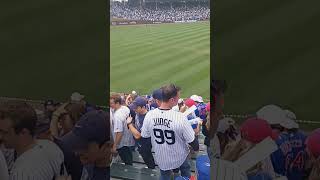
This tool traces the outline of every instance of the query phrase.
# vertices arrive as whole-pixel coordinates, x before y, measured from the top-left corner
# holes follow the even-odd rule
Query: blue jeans
[[[160,180],[171,180],[171,176],[172,172],[176,172],[175,173],[179,172],[180,169],[181,173],[181,176],[190,178],[191,176],[191,167],[189,163],[188,158],[187,158],[183,164],[178,168],[173,170],[165,170],[167,171],[160,170]]]

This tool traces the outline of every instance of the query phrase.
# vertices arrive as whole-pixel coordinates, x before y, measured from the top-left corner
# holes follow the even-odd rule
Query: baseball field
[[[197,23],[174,24],[140,25],[116,26],[111,26],[110,35],[110,51],[111,55],[110,64],[111,91],[116,92],[130,92],[133,90],[143,94],[149,94],[155,89],[166,83],[174,83],[182,88],[182,97],[186,97],[194,94],[198,94],[209,100],[210,60],[210,22],[199,22]]]

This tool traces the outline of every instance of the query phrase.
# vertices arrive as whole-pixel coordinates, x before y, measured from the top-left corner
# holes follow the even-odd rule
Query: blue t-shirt
[[[202,118],[200,119],[205,120],[207,115],[206,114],[206,104],[202,103],[199,103],[196,105],[197,109],[195,111],[197,117]]]
[[[197,117],[192,113],[188,115],[187,118],[189,120],[191,120]],[[198,128],[197,127],[197,124],[193,124],[192,127],[194,129]]]
[[[141,133],[141,129],[143,124],[144,119],[146,115],[147,114],[142,115],[138,114],[136,114],[135,121],[135,126],[137,130]]]
[[[305,163],[307,158],[307,154],[305,148],[306,148],[305,143],[306,137],[303,133],[298,131],[299,132],[285,133],[281,133],[276,141],[276,145],[277,144],[279,149],[273,153],[271,154],[271,158],[272,162],[275,172],[282,175],[287,177],[288,179],[289,180],[302,180],[305,175]]]

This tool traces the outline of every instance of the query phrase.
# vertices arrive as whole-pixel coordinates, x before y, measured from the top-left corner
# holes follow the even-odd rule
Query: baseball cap
[[[281,119],[280,126],[281,126],[288,129],[297,129],[299,128],[299,124],[294,120],[296,120],[296,116],[292,111],[288,110],[284,110],[283,112],[283,116],[285,116]]]
[[[194,95],[190,96],[190,100],[191,99],[195,101],[196,100],[198,96],[197,95]]]
[[[188,99],[185,101],[185,105],[188,107],[190,107],[194,105],[195,105],[194,99],[193,101],[190,97],[190,99]]]
[[[270,125],[280,124],[282,120],[283,116],[283,110],[278,106],[271,104],[272,105],[267,105],[258,110],[256,114],[258,118],[266,120]]]
[[[198,96],[198,102],[203,103],[203,98],[200,96]]]
[[[320,155],[320,128],[319,128],[315,130],[307,137],[306,141],[306,145],[310,153],[316,158],[318,158]]]
[[[136,95],[137,95],[137,92],[136,91],[132,91],[131,94]]]
[[[196,102],[203,102],[203,100],[201,96],[196,95],[192,95],[191,97],[190,95],[190,99],[191,99]]]
[[[80,94],[81,93],[76,92],[72,93],[72,94],[70,98],[72,102],[73,101],[78,102],[82,100],[85,96]]]
[[[107,116],[106,112],[97,110],[93,110],[83,115],[80,119],[75,125],[71,132],[62,137],[62,141],[69,146],[74,150],[82,150],[87,148],[88,143],[93,142],[97,142],[95,143],[101,144],[107,141],[107,136],[111,130],[107,129]]]
[[[271,127],[266,120],[260,119],[255,117],[247,119],[242,125],[241,124],[240,130],[242,138],[251,142],[255,144],[256,144],[268,137],[272,137],[272,131]]]
[[[140,107],[145,107],[147,103],[146,99],[140,96],[138,97],[130,104],[130,108],[134,110],[139,106]]]
[[[180,104],[184,102],[184,101],[181,97],[178,101],[178,104]]]
[[[161,101],[162,99],[162,90],[161,89],[157,89],[153,91],[152,96],[153,98]]]
[[[227,117],[229,118],[224,118],[220,120],[219,119],[219,123],[217,131],[223,133],[231,127],[229,126],[235,126],[235,121],[231,118]]]

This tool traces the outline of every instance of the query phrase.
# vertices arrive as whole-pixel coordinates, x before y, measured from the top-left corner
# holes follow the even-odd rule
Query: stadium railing
[[[44,100],[34,100],[19,98],[4,97],[0,97],[0,103],[6,101],[23,101],[28,103],[34,107],[34,108],[39,109],[43,109],[43,106]],[[236,114],[228,113],[223,116],[228,117],[229,117],[237,119],[246,119],[246,118],[254,116],[253,114]],[[302,124],[320,124],[320,121],[313,121],[307,120],[299,119],[295,121]],[[99,105],[97,106],[103,109],[107,109],[108,107],[101,105]],[[204,99],[204,101],[209,101]]]

